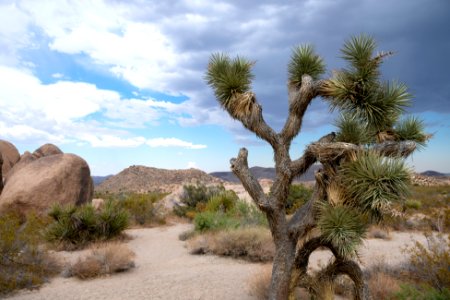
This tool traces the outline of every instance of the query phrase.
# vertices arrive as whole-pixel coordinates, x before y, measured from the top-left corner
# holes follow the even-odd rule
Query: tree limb
[[[235,175],[239,178],[243,185],[245,189],[249,194],[255,203],[260,209],[264,211],[268,211],[272,209],[268,200],[261,186],[257,180],[253,177],[249,170],[247,156],[248,158],[248,152],[246,148],[241,148],[238,154],[237,158],[230,159],[231,169]]]
[[[320,170],[315,173],[316,183],[313,194],[308,202],[298,209],[296,211],[293,216],[290,220],[288,224],[289,235],[296,241],[300,238],[302,238],[306,235],[308,231],[315,227],[316,223],[315,214],[315,203],[320,199],[324,197],[325,189],[324,180],[325,182],[324,174]]]
[[[302,81],[300,87],[293,83],[289,83],[288,87],[289,99],[289,115],[283,128],[280,135],[285,142],[289,144],[296,135],[300,132],[302,124],[304,114],[308,106],[315,97],[317,96],[319,88],[323,81],[315,81],[308,75],[302,75]]]
[[[337,276],[343,274],[348,275],[354,284],[354,299],[359,300],[364,300],[369,299],[369,293],[368,288],[364,281],[364,278],[362,270],[356,262],[349,260],[336,259],[333,263],[329,265],[317,275],[317,282],[327,282],[332,283]]]
[[[314,143],[309,146],[308,149],[316,159],[322,163],[332,162],[352,152],[358,151],[364,149],[363,146],[357,145],[351,143],[337,142],[331,143]],[[416,148],[416,143],[412,141],[387,141],[382,143],[376,144],[368,148],[379,152],[382,156],[397,157],[405,157],[412,153]]]
[[[333,132],[322,137],[316,142],[309,145],[308,146],[305,151],[303,155],[303,156],[298,159],[291,162],[291,166],[290,167],[292,176],[295,177],[299,176],[305,173],[309,168],[312,165],[317,161],[317,159],[315,155],[311,149],[311,146],[318,143],[330,143],[334,141],[336,134]]]
[[[255,95],[251,92],[247,92],[242,94],[236,94],[233,103],[237,103],[236,104],[227,108],[227,110],[233,118],[238,120],[248,129],[254,133],[260,138],[264,139],[266,141],[274,147],[277,143],[278,139],[277,135],[275,132],[265,121],[262,114],[262,109],[261,105],[257,101]]]

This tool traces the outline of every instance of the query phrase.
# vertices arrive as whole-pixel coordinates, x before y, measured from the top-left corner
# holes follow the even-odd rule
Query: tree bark
[[[269,300],[279,300],[288,299],[290,290],[291,277],[294,264],[296,243],[288,237],[286,223],[282,224],[278,224],[278,228],[274,228],[275,231],[272,231],[276,249],[273,263],[272,276],[269,294]]]

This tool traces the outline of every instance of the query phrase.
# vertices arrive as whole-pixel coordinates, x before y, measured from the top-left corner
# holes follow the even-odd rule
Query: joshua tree
[[[354,283],[355,299],[369,298],[360,267],[356,261],[357,249],[364,237],[368,224],[382,221],[384,216],[395,213],[392,204],[403,200],[408,190],[409,172],[402,160],[427,141],[428,136],[423,134],[423,123],[414,117],[400,118],[411,98],[405,85],[397,82],[381,82],[379,69],[383,59],[393,53],[389,52],[375,53],[376,44],[371,37],[360,35],[345,42],[342,50],[342,57],[348,64],[347,68],[333,72],[329,79],[320,79],[326,68],[322,60],[308,44],[294,48],[288,67],[288,91],[289,113],[283,128],[277,134],[264,120],[261,107],[251,89],[253,62],[240,57],[232,58],[224,54],[213,54],[210,59],[206,75],[207,83],[211,86],[220,105],[235,119],[240,121],[246,128],[271,145],[274,155],[276,177],[269,194],[265,194],[259,183],[249,171],[247,159],[248,151],[244,148],[240,149],[238,156],[230,160],[232,172],[238,177],[258,208],[266,214],[276,248],[270,288],[270,299],[287,299],[295,287],[305,287],[316,297],[325,298],[330,291],[335,278],[343,274],[348,275]],[[328,102],[332,111],[338,110],[340,115],[336,124],[338,130],[324,136],[307,146],[302,156],[293,160],[289,153],[292,140],[299,134],[305,112],[312,100],[319,97]],[[315,175],[316,181],[313,196],[291,216],[286,215],[285,204],[293,178],[303,174],[317,161],[323,166]],[[327,248],[334,254],[334,261],[314,275],[307,274],[308,260],[312,252],[321,247]]]

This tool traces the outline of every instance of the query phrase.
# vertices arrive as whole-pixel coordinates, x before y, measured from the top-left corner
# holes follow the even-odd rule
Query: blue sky
[[[449,54],[450,2],[445,0],[418,0],[382,1],[378,0],[304,1],[113,1],[18,1],[0,0],[0,138],[12,142],[21,152],[34,150],[44,143],[54,143],[65,152],[78,154],[88,161],[93,175],[114,174],[131,165],[143,165],[172,169],[195,167],[209,172],[229,170],[229,160],[244,146],[249,148],[249,164],[268,167],[273,165],[271,149],[253,136],[221,110],[203,79],[210,54],[218,51],[247,57],[255,61],[253,89],[263,107],[265,120],[276,129],[280,129],[287,114],[286,69],[292,47],[304,43],[312,43],[326,62],[328,73],[344,65],[338,54],[342,43],[352,35],[366,33],[375,37],[381,50],[391,50],[396,53],[383,64],[383,75],[386,80],[395,79],[406,83],[415,98],[408,112],[417,115],[425,121],[427,131],[435,135],[428,146],[409,159],[409,164],[419,171],[431,169],[450,173],[450,63]],[[330,114],[326,103],[317,98],[308,110],[303,130],[293,145],[291,153],[294,158],[300,155],[306,145],[333,130],[334,115]]]

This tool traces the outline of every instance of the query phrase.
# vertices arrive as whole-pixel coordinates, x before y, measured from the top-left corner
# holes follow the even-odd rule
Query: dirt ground
[[[84,281],[74,278],[54,278],[50,283],[35,291],[22,291],[7,298],[10,299],[40,299],[44,300],[101,299],[109,300],[118,299],[178,299],[189,300],[212,299],[256,299],[249,294],[248,283],[249,279],[263,269],[265,265],[207,255],[202,256],[189,254],[184,242],[178,239],[179,234],[191,228],[190,224],[177,224],[170,226],[145,229],[132,229],[127,231],[133,238],[126,243],[136,254],[135,262],[137,267],[128,272],[117,274],[107,277]],[[363,267],[366,267],[384,257],[387,263],[395,264],[406,258],[399,250],[414,239],[424,241],[424,237],[420,234],[402,233],[391,233],[391,240],[368,240],[365,246],[360,250]],[[325,251],[319,251],[311,257],[313,265],[328,262],[329,254]],[[60,254],[71,260],[80,255],[80,251]]]

